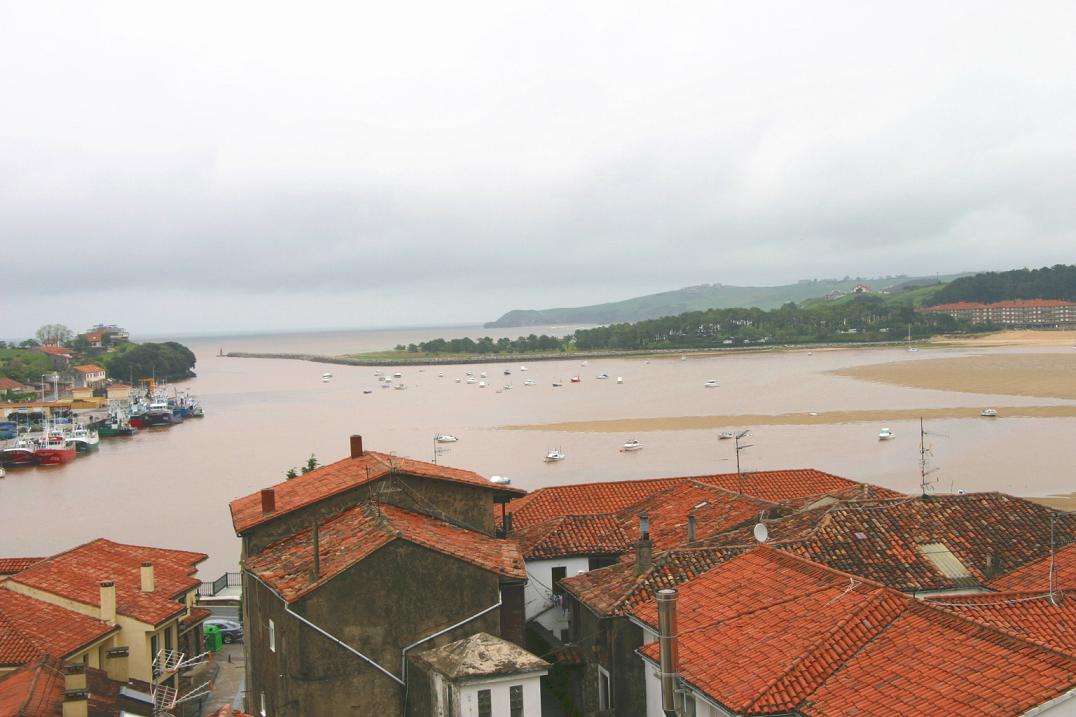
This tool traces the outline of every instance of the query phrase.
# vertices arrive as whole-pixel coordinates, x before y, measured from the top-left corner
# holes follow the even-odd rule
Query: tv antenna
[[[745,429],[738,432],[734,435],[738,492],[743,495],[742,476],[740,458],[740,452],[754,445],[755,444],[742,444],[739,442],[750,434],[750,429]]]
[[[937,479],[928,479],[928,476],[936,472],[939,468],[930,468],[929,461],[933,456],[932,447],[926,443],[926,438],[927,432],[925,431],[923,418],[921,416],[920,421],[920,460],[919,458],[921,481],[921,487],[922,495],[925,497],[933,485],[937,483]]]

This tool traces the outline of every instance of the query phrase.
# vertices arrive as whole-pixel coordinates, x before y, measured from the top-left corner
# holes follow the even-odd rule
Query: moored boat
[[[89,429],[85,426],[81,424],[77,424],[73,430],[68,434],[68,438],[75,446],[77,452],[88,452],[97,448],[99,444],[99,432]]]
[[[458,442],[458,438],[456,436],[449,434],[435,434],[435,441],[439,443],[451,443]]]
[[[118,415],[112,414],[106,421],[97,428],[97,435],[100,437],[106,437],[129,436],[134,435],[137,429],[131,425],[127,420]]]
[[[622,452],[628,452],[640,450],[644,447],[638,440],[634,439],[630,439],[624,443],[621,449]]]
[[[0,463],[8,467],[19,467],[37,465],[37,459],[36,452],[38,447],[31,441],[26,439],[19,439],[14,445],[4,449],[0,454]]]
[[[715,388],[719,385],[717,381],[713,379],[706,381],[704,385],[707,388]]]
[[[879,431],[878,438],[881,441],[895,439],[895,435],[891,429],[887,427],[884,427]]]
[[[719,440],[726,440],[734,438],[734,434],[728,431],[724,431],[719,434]]]
[[[548,452],[545,457],[545,462],[554,462],[564,460],[567,456],[559,449],[555,449]]]
[[[983,417],[998,417],[998,410],[991,408],[987,408],[982,411],[980,415]]]
[[[40,442],[36,451],[37,465],[59,465],[73,461],[76,457],[77,451],[74,442],[70,440],[61,432],[57,429],[51,429]]]

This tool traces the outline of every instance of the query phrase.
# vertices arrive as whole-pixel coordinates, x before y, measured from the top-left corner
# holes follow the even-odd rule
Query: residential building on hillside
[[[1068,301],[1035,299],[1006,301],[987,304],[982,303],[964,302],[953,303],[921,308],[920,311],[942,313],[976,324],[989,323],[1016,328],[1054,328],[1076,325],[1076,303]]]
[[[79,664],[69,664],[48,655],[41,655],[17,670],[0,676],[0,715],[10,717],[115,717],[156,715],[151,685],[133,680],[121,681],[111,679],[105,671]]]
[[[1061,553],[1076,537],[1076,516],[1002,494],[987,494],[847,500],[807,499],[793,512],[762,517],[768,545],[912,595],[942,595],[988,589],[996,577]],[[657,589],[677,586],[757,545],[754,525],[734,529],[651,555],[653,547],[640,540],[635,559],[562,580],[570,615],[572,640],[581,655],[591,655],[580,691],[584,714],[639,715],[645,710],[640,673],[626,658],[645,643],[641,629],[628,618],[636,607],[652,600]]]
[[[99,324],[79,335],[88,341],[91,347],[97,348],[101,348],[109,344],[113,344],[121,342],[128,342],[130,339],[129,334],[126,330],[115,325],[105,325]]]
[[[642,666],[634,657],[634,650],[642,644],[639,628],[608,614],[597,620],[581,608],[565,588],[564,580],[613,564],[597,572],[622,571],[634,577],[649,570],[652,552],[693,545],[757,521],[761,515],[776,517],[844,499],[862,500],[904,497],[893,491],[811,469],[787,470],[555,486],[539,489],[514,502],[505,522],[507,533],[519,543],[527,567],[526,611],[530,633],[558,658],[554,672],[565,671],[567,678],[554,681],[568,690],[564,698],[588,710],[613,702],[612,693],[621,693],[615,702],[642,703]],[[584,636],[582,650],[571,649]]]
[[[105,384],[107,378],[106,369],[95,364],[81,364],[72,367],[73,388],[88,388],[95,389]]]
[[[37,560],[0,581],[0,620],[4,621],[12,636],[4,667],[23,665],[41,654],[103,670],[113,679],[122,682],[133,679],[148,683],[154,682],[154,661],[161,652],[195,654],[202,652],[201,623],[209,612],[195,605],[199,582],[194,576],[198,564],[208,557],[201,553],[121,544],[99,539],[53,556]],[[158,674],[158,682],[176,689],[180,686],[174,668]]]
[[[524,587],[527,575],[516,543],[498,536],[493,514],[524,491],[496,484],[471,472],[364,450],[361,436],[352,436],[349,457],[232,502],[232,520],[243,546],[243,606],[245,625],[247,712],[274,717],[353,713],[393,716],[428,714],[410,701],[413,692],[407,668],[408,656],[486,632],[522,646],[524,642]]]
[[[663,671],[658,602],[655,598],[633,607],[630,618],[646,634],[639,655],[645,666],[646,706],[633,714],[664,717],[663,694],[684,714],[709,717],[738,715],[823,717],[841,714],[976,717],[980,715],[1073,714],[1076,699],[1076,639],[1053,636],[1076,615],[1076,607],[1045,595],[1014,599],[992,593],[954,598],[946,602],[921,601],[871,580],[824,566],[766,546],[758,546],[658,595],[666,606],[676,603],[675,630],[664,643],[667,673]],[[1025,625],[1034,623],[1042,632],[1028,636]],[[1012,622],[993,613],[1018,613]],[[1035,620],[1022,618],[1034,609]]]

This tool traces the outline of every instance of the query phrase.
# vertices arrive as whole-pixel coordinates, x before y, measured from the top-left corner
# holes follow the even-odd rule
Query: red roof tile
[[[892,717],[980,717],[984,715],[1018,715],[1062,695],[1076,687],[1076,660],[948,614],[915,601],[879,635],[867,644],[830,677],[798,708],[801,713],[813,717],[833,717],[853,714]]]
[[[880,585],[763,546],[723,563],[680,586],[678,630],[682,680],[730,710],[745,716],[797,712],[809,715],[955,715],[1018,714],[1065,693],[1076,684],[1076,660],[1040,646],[952,616]],[[653,601],[634,610],[638,618],[652,625],[657,621]],[[656,662],[658,642],[647,644],[639,652]]]
[[[1076,543],[1072,543],[1056,550],[1053,556],[1047,555],[990,581],[988,585],[993,589],[1003,591],[1030,591],[1045,592],[1053,588],[1058,588],[1076,591]],[[1050,578],[1051,568],[1053,572],[1052,584]]]
[[[100,581],[115,580],[118,613],[154,625],[183,612],[186,608],[176,602],[174,598],[201,584],[193,577],[198,563],[208,558],[205,554],[191,552],[122,544],[103,539],[99,539],[43,560],[8,578],[14,582],[91,606],[100,605]],[[144,560],[154,564],[155,590],[147,593],[141,590],[141,564]]]
[[[480,532],[454,526],[435,518],[383,504],[379,509],[369,503],[347,509],[319,525],[319,579],[311,580],[313,561],[311,528],[305,529],[272,544],[244,562],[244,567],[278,592],[288,602],[295,602],[393,540],[402,539],[511,578],[526,579],[526,574],[522,558],[514,541],[493,538]]]
[[[107,636],[119,628],[62,607],[0,588],[0,665],[23,664],[43,653],[65,659],[81,649]]]
[[[262,513],[260,493],[254,493],[232,501],[230,505],[234,528],[239,535],[255,526],[326,498],[379,479],[393,472],[465,484],[480,487],[503,494],[524,495],[525,491],[495,484],[473,472],[366,450],[361,457],[355,458],[348,457],[273,486],[276,510],[269,514]]]
[[[992,627],[1009,634],[1076,657],[1076,599],[1059,592],[1053,593],[1029,593],[1017,592],[943,596],[927,599],[928,603],[969,620]]]
[[[36,350],[50,355],[68,357],[72,357],[74,354],[73,350],[65,347],[51,346],[39,346]]]
[[[90,373],[105,372],[104,368],[94,364],[86,364],[82,365],[77,365],[71,368],[80,373]]]
[[[198,607],[192,607],[188,615],[180,620],[180,626],[182,630],[187,630],[201,622],[207,619],[212,615],[212,611],[206,608]]]
[[[1076,306],[1073,302],[1061,300],[1052,300],[1034,299],[1032,300],[1016,300],[997,302],[988,304],[971,302],[960,302],[924,307],[926,311],[947,311],[972,309],[1007,308],[1053,308],[1069,306]]]
[[[7,377],[0,376],[0,391],[6,391],[10,390],[15,391],[26,391],[33,390],[32,388]]]
[[[632,539],[622,528],[617,517],[612,515],[570,515],[560,517],[538,524],[531,525],[512,533],[512,539],[517,542],[525,559],[532,560],[549,559],[572,555],[597,555],[621,553],[630,547]]]
[[[0,575],[9,575],[20,571],[42,560],[44,558],[36,557],[17,557],[13,558],[0,558]]]
[[[722,474],[553,486],[537,490],[512,503],[513,528],[521,528],[568,514],[586,514],[615,513],[659,492],[689,481],[707,484],[735,493],[742,491],[743,495],[764,501],[775,502],[857,488],[868,491],[876,497],[894,497],[900,494],[812,469],[794,469],[781,471],[766,471],[738,474]]]
[[[0,676],[0,714],[4,717],[56,717],[59,713],[56,708],[62,705],[64,686],[64,677],[59,668],[59,662],[41,655],[36,661],[8,674]]]

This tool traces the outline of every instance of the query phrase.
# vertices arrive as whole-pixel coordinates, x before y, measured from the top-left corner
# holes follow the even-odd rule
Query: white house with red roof
[[[72,367],[73,388],[96,388],[104,384],[107,378],[107,373],[105,368],[95,364],[80,364]]]

